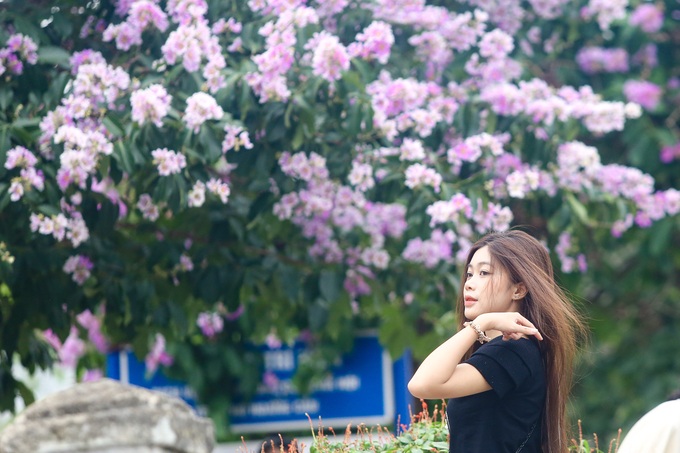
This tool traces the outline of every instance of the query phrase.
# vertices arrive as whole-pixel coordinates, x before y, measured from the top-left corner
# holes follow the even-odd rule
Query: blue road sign
[[[398,421],[402,424],[409,424],[409,405],[413,401],[406,389],[406,382],[412,374],[410,355],[406,354],[394,363],[378,341],[377,336],[369,334],[356,337],[353,350],[334,366],[330,374],[313,388],[309,395],[301,395],[293,388],[292,380],[302,355],[307,352],[303,343],[277,348],[263,347],[265,372],[269,377],[266,383],[261,383],[254,397],[248,401],[235,401],[230,410],[229,416],[233,432],[283,432],[308,429],[310,425],[307,413],[315,426],[320,418],[324,427],[344,428],[349,424],[388,425]],[[107,376],[126,382],[178,396],[197,408],[195,393],[184,383],[169,379],[159,372],[147,379],[143,362],[138,361],[129,350],[108,355]]]

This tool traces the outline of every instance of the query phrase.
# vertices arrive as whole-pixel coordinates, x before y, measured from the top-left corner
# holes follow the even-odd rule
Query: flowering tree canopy
[[[8,408],[24,387],[12,377],[9,361],[15,355],[30,369],[57,361],[91,372],[102,366],[101,353],[130,344],[151,371],[162,365],[190,383],[218,414],[235,394],[251,394],[262,379],[258,358],[249,343],[308,340],[315,349],[297,375],[302,388],[346,349],[358,328],[375,327],[393,355],[410,346],[420,356],[451,329],[459,263],[472,242],[485,232],[523,225],[545,242],[563,274],[585,272],[590,260],[623,245],[622,237],[663,224],[676,225],[680,204],[677,173],[680,150],[677,122],[679,103],[677,5],[619,0],[546,1],[492,0],[439,1],[261,0],[237,1],[176,0],[60,1],[57,7],[30,0],[0,2],[0,238],[2,242],[0,332],[0,405]],[[671,227],[655,232],[662,246],[670,243]]]

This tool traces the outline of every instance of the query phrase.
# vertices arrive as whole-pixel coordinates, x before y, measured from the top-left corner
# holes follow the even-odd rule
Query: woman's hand
[[[501,331],[504,340],[512,339],[517,340],[525,336],[535,336],[539,341],[544,339],[536,327],[532,323],[519,313],[515,312],[492,312],[490,313],[484,313],[478,316],[474,321],[482,330],[488,333],[489,330]]]

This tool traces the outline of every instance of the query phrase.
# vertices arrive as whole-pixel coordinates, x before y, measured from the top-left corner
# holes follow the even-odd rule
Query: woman
[[[513,230],[489,234],[474,244],[468,254],[458,304],[459,331],[432,352],[422,363],[408,384],[409,391],[416,397],[426,399],[448,399],[447,411],[450,439],[450,453],[563,453],[567,451],[566,403],[571,384],[572,364],[576,349],[577,331],[584,331],[580,318],[563,292],[555,282],[549,254],[541,243],[524,232]]]

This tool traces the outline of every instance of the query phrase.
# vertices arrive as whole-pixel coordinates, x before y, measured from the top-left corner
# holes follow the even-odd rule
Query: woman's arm
[[[477,339],[477,333],[470,327],[466,327],[435,349],[421,364],[414,374],[408,384],[408,389],[414,397],[426,399],[444,399],[465,396],[492,389],[478,370],[470,365],[460,363],[464,354],[468,351]]]
[[[468,326],[457,333],[429,354],[416,371],[408,384],[408,389],[414,397],[426,399],[441,399],[462,397],[490,390],[491,387],[482,375],[475,367],[461,362],[463,356],[477,339],[477,334],[473,328]],[[475,322],[483,331],[497,330],[501,332],[505,338],[517,339],[524,335],[534,335],[541,339],[540,334],[529,321],[517,313],[487,313],[478,316]]]

